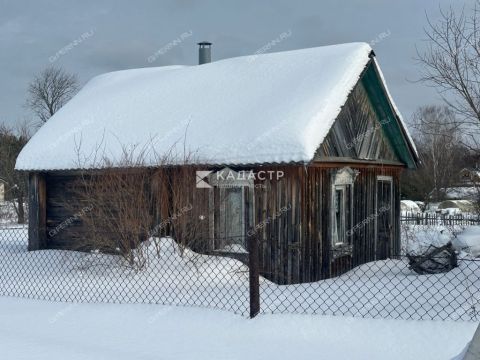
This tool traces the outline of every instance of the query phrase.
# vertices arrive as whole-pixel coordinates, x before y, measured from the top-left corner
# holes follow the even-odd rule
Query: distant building
[[[472,186],[479,185],[480,183],[480,170],[476,169],[473,169],[465,168],[461,170],[459,175],[460,179],[460,184],[458,185],[467,186]]]
[[[445,200],[469,200],[474,201],[478,199],[480,187],[480,170],[476,168],[464,168],[459,172],[458,179],[455,186],[439,189],[444,195]]]

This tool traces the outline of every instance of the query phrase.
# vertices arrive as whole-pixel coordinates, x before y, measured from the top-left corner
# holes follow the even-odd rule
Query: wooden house
[[[72,248],[83,222],[66,227],[54,237],[49,232],[71,215],[68,209],[59,205],[58,198],[67,198],[71,204],[77,200],[67,191],[80,172],[99,175],[112,169],[126,147],[133,153],[147,144],[159,153],[181,154],[185,149],[195,152],[195,162],[187,167],[174,157],[164,170],[169,171],[182,166],[198,181],[180,190],[187,195],[192,209],[189,215],[203,220],[205,242],[198,251],[240,258],[245,255],[246,241],[254,233],[260,242],[260,261],[263,275],[280,284],[308,282],[335,276],[360,264],[400,254],[400,174],[404,168],[416,168],[418,159],[414,144],[390,95],[373,51],[367,43],[352,43],[230,59],[194,66],[173,66],[122,71],[103,75],[93,79],[32,138],[17,159],[17,169],[30,172],[29,249]],[[167,201],[155,206],[157,222],[168,218],[175,210]],[[100,150],[110,158],[110,167],[100,166],[90,158]],[[148,155],[142,169],[152,172],[162,171]],[[228,186],[223,186],[225,171],[232,175]]]
[[[459,173],[459,185],[462,186],[477,186],[480,182],[480,171],[476,169],[464,168]]]

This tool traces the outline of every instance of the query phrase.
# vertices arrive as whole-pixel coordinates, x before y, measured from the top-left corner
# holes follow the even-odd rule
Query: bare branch
[[[468,16],[464,10],[456,13],[451,7],[447,10],[440,9],[441,16],[438,22],[433,24],[427,15],[428,26],[425,30],[428,45],[425,51],[417,51],[419,61],[423,67],[423,73],[420,80],[436,88],[446,103],[460,118],[468,130],[480,128],[480,37],[479,20],[480,15],[478,1]]]

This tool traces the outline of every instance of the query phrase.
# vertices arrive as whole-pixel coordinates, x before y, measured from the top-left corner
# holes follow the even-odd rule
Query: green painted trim
[[[407,165],[408,168],[413,169],[417,168],[417,164],[418,160],[404,132],[404,130],[387,96],[386,91],[379,75],[374,65],[373,61],[370,61],[360,80],[365,88],[375,111],[382,125],[382,129],[392,148],[398,158]]]

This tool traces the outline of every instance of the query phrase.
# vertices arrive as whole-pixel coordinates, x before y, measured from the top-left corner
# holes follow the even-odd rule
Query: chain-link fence
[[[457,267],[447,273],[420,275],[413,271],[406,256],[397,256],[390,259],[366,263],[356,267],[339,276],[312,283],[284,286],[280,287],[270,283],[263,284],[261,288],[262,298],[262,312],[275,313],[279,312],[288,313],[292,312],[328,315],[341,315],[380,318],[404,319],[463,320],[477,320],[477,313],[480,308],[480,260],[460,259]]]
[[[248,267],[236,260],[220,256],[201,255],[180,247],[171,239],[166,238],[156,241],[151,241],[143,245],[142,253],[135,254],[144,258],[132,266],[123,256],[96,252],[84,252],[60,250],[51,250],[27,251],[28,229],[22,226],[0,227],[0,296],[16,296],[54,301],[131,303],[151,303],[175,305],[185,305],[220,308],[242,314],[248,314],[249,301],[248,292]]]
[[[143,258],[133,266],[124,257],[118,254],[56,250],[27,251],[28,228],[21,225],[0,225],[0,296],[15,296],[54,301],[86,302],[147,303],[209,307],[223,309],[244,315],[260,313],[300,313],[402,319],[478,320],[477,312],[480,308],[480,261],[472,258],[459,258],[457,267],[447,273],[420,275],[411,270],[407,256],[396,256],[389,259],[371,262],[351,268],[337,276],[309,283],[284,285],[278,285],[264,278],[256,255],[255,237],[250,237],[248,252],[239,253],[223,252],[200,254],[178,245],[170,237],[147,241],[142,246],[142,252],[134,254]]]

